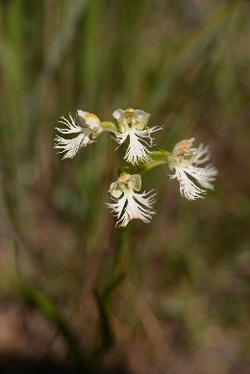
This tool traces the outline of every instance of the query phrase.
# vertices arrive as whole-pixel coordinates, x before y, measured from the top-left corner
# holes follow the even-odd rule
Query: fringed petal
[[[80,148],[84,138],[84,135],[82,134],[78,135],[78,136],[71,139],[66,139],[62,137],[57,135],[55,139],[55,147],[53,148],[59,149],[59,152],[57,153],[65,153],[62,159],[69,158],[73,158],[76,154]]]
[[[60,128],[56,127],[56,130],[62,134],[74,134],[79,133],[82,131],[82,127],[77,124],[76,120],[74,120],[72,116],[69,113],[69,119],[66,118],[62,116],[58,122],[66,126],[66,128]]]
[[[200,166],[210,159],[209,147],[200,144],[198,148],[192,148],[194,138],[181,141],[175,145],[172,155],[168,159],[170,170],[175,169],[175,174],[170,176],[173,179],[177,179],[180,184],[180,194],[190,200],[194,200],[198,198],[202,198],[207,189],[213,190],[214,188],[212,184],[215,180],[218,173],[217,169],[211,165],[208,165],[204,167]]]
[[[135,165],[137,165],[142,162],[145,162],[151,160],[149,153],[149,149],[153,144],[153,140],[154,140],[151,136],[152,132],[153,133],[163,128],[156,126],[149,129],[142,130],[138,130],[134,128],[130,128],[128,131],[121,133],[116,134],[116,140],[118,144],[122,144],[129,137],[129,143],[124,158],[124,160]]]
[[[84,126],[80,126],[74,118],[69,114],[69,119],[62,116],[58,123],[64,124],[65,128],[61,128],[57,127],[56,130],[61,134],[66,135],[79,134],[72,138],[65,138],[61,136],[57,135],[55,138],[55,144],[54,148],[59,149],[59,153],[65,153],[62,159],[69,158],[73,158],[82,146],[83,147],[94,142],[94,141],[103,131],[99,121],[98,117],[91,113],[85,112],[78,110],[78,115],[81,120],[84,120],[83,125]]]
[[[207,192],[203,189],[199,188],[188,176],[184,170],[176,167],[175,174],[171,176],[171,179],[175,179],[175,178],[179,181],[180,185],[180,194],[189,200],[194,200],[198,198],[203,198],[203,196],[201,196]]]
[[[108,203],[107,205],[111,210],[117,219],[116,227],[125,227],[131,220],[135,219],[139,219],[146,223],[150,222],[152,216],[157,213],[153,209],[153,204],[155,201],[155,194],[149,196],[149,194],[153,192],[151,191],[147,193],[145,191],[141,193],[137,193],[131,190],[123,193],[122,197],[118,198],[113,198],[114,203]]]

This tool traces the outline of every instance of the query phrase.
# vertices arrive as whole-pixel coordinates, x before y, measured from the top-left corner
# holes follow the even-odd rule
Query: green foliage
[[[68,349],[78,361],[80,354],[71,336],[77,335],[83,351],[91,356],[101,345],[110,347],[125,330],[124,346],[130,345],[129,355],[133,358],[136,347],[153,347],[153,354],[144,353],[144,361],[150,366],[151,359],[159,365],[169,365],[169,360],[164,362],[157,327],[164,336],[164,348],[173,363],[173,372],[178,372],[179,351],[191,350],[194,357],[201,357],[201,365],[208,365],[206,373],[228,372],[245,356],[247,337],[247,306],[249,274],[249,179],[249,81],[249,4],[245,1],[225,1],[97,0],[39,1],[13,0],[0,2],[0,222],[0,254],[1,290],[3,299],[12,298],[16,282],[16,268],[13,263],[18,259],[22,276],[32,286],[23,292],[68,342]],[[109,184],[116,176],[113,171],[119,163],[109,136],[103,136],[98,143],[85,148],[72,160],[61,161],[53,148],[54,130],[59,117],[79,109],[92,111],[104,119],[118,107],[134,107],[151,113],[150,124],[164,126],[164,130],[156,136],[156,145],[167,150],[177,141],[195,136],[197,140],[211,145],[214,163],[220,171],[214,194],[193,203],[178,197],[178,186],[169,183],[168,170],[162,166],[145,177],[145,189],[160,184],[158,214],[149,225],[133,221],[131,231],[122,238],[105,206]],[[61,311],[48,300],[60,300],[81,329],[72,334],[73,323],[66,324]],[[211,345],[218,337],[218,352],[214,361]],[[188,361],[183,359],[187,364],[185,373],[191,372]],[[11,255],[17,247],[18,256]],[[210,363],[205,362],[204,353]]]

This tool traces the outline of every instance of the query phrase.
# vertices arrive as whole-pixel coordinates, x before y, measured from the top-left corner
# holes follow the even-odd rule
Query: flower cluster
[[[179,180],[181,195],[190,200],[204,197],[207,190],[213,190],[212,183],[215,179],[218,172],[216,168],[210,165],[203,165],[210,159],[209,147],[200,144],[197,148],[193,147],[194,138],[183,140],[177,143],[171,152],[163,150],[151,151],[154,139],[151,134],[163,128],[158,126],[148,127],[148,121],[150,115],[142,110],[129,108],[125,110],[119,109],[115,110],[112,115],[117,122],[103,122],[94,114],[78,109],[76,119],[69,115],[69,119],[62,117],[59,121],[64,127],[55,129],[62,135],[57,135],[55,139],[55,148],[59,150],[59,153],[63,153],[63,158],[73,158],[81,148],[93,143],[104,132],[109,132],[118,144],[117,150],[122,144],[125,151],[123,157],[127,164],[115,182],[111,183],[109,190],[113,202],[107,204],[117,219],[116,227],[124,227],[133,219],[140,219],[147,224],[155,213],[153,207],[154,200],[156,194],[152,191],[146,192],[140,192],[142,185],[142,170],[148,170],[160,164],[166,164],[173,173],[169,178]]]

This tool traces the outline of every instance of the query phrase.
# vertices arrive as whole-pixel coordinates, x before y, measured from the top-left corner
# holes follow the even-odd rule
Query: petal
[[[176,167],[176,172],[175,174],[171,176],[171,179],[177,178],[177,179],[180,183],[180,194],[189,200],[194,200],[198,198],[203,198],[203,194],[207,192],[203,189],[199,188],[188,176],[184,170],[178,167]]]
[[[116,224],[116,226],[120,226],[125,227],[129,221],[128,222],[127,217],[124,209],[127,202],[127,198],[124,194],[122,197],[118,199],[114,199],[115,201],[115,203],[107,203],[107,206],[110,208],[114,215],[118,220]]]
[[[155,213],[152,208],[152,205],[154,201],[154,195],[148,196],[151,192],[144,192],[140,194],[130,191],[123,195],[120,199],[115,199],[116,202],[113,204],[107,204],[110,209],[111,209],[118,220],[116,226],[120,227],[124,227],[128,224],[130,220],[135,219],[139,219],[146,223],[150,221],[152,217]]]
[[[56,127],[56,130],[62,134],[72,134],[79,133],[82,131],[82,127],[78,125],[71,115],[69,113],[69,119],[66,118],[62,116],[58,122],[66,126],[66,128],[60,128]]]
[[[197,165],[200,165],[206,162],[210,159],[210,155],[209,148],[208,146],[205,146],[201,143],[198,148],[196,154],[194,161]]]
[[[201,187],[208,189],[213,190],[214,188],[211,182],[215,180],[218,173],[218,171],[215,167],[209,166],[202,168],[191,165],[185,169],[187,173],[193,177],[198,182]]]
[[[145,112],[145,111],[137,109],[135,110],[134,111],[134,117],[141,118],[145,117],[149,117],[150,115],[150,114]]]
[[[137,132],[133,131],[129,131],[129,144],[126,153],[124,157],[124,160],[135,165],[140,164],[138,163],[148,161],[151,159],[148,155],[149,151],[147,147],[148,146],[149,146],[145,141],[145,140],[141,138],[138,134],[139,130]]]
[[[120,120],[123,116],[125,111],[121,109],[119,109],[115,110],[112,114],[112,115],[115,119]]]
[[[144,191],[142,194],[136,193],[130,194],[128,197],[128,203],[126,208],[126,212],[129,218],[129,220],[135,219],[139,219],[146,223],[150,221],[152,217],[155,213],[152,209],[152,204],[150,201],[152,197],[148,198],[145,198],[146,194]]]
[[[109,190],[109,192],[113,197],[117,199],[120,198],[123,193],[123,191],[122,190],[119,182],[113,182],[115,183],[111,183]]]
[[[67,139],[57,135],[55,139],[55,149],[59,149],[59,153],[64,153],[65,151],[65,154],[62,159],[69,158],[73,158],[79,150],[81,147],[85,147],[89,144],[93,143],[93,139],[92,141],[89,136],[90,136],[91,132],[90,130],[86,128],[87,129],[82,129],[82,132],[77,136],[73,138],[69,139]]]
[[[142,110],[134,110],[132,117],[132,121],[136,129],[141,130],[145,129],[149,118],[150,116],[151,115],[147,113]]]
[[[152,159],[148,156],[149,151],[148,147],[152,147],[154,138],[153,140],[150,134],[163,128],[156,126],[149,129],[143,130],[139,130],[132,128],[125,132],[121,134],[116,134],[116,139],[119,144],[122,144],[126,139],[129,135],[129,143],[124,159],[129,162],[135,165],[139,164],[141,162],[146,162]]]
[[[129,179],[130,184],[131,182],[132,188],[132,189],[136,191],[140,191],[142,186],[142,180],[140,174],[136,174],[132,175]]]
[[[60,136],[56,136],[55,141],[55,147],[53,148],[59,149],[59,153],[65,153],[62,159],[69,158],[73,158],[76,154],[81,146],[82,142],[84,138],[84,134],[80,134],[72,139],[66,139]]]
[[[92,130],[97,131],[100,127],[100,121],[98,117],[95,114],[80,110],[77,111],[79,117],[84,120],[87,126]]]
[[[129,135],[129,133],[130,132],[126,131],[122,133],[116,133],[114,138],[120,146],[125,140],[126,140]]]
[[[190,150],[195,139],[196,138],[192,138],[188,139],[185,139],[179,142],[175,145],[173,149],[173,153],[177,152],[176,151],[180,152],[178,151],[188,151]]]

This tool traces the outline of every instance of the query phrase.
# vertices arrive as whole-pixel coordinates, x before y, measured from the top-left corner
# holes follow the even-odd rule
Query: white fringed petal
[[[141,193],[138,193],[131,191],[127,192],[124,192],[123,196],[119,199],[113,199],[116,203],[108,203],[107,205],[112,211],[117,219],[116,227],[125,227],[131,220],[135,219],[139,219],[146,223],[150,222],[153,215],[156,214],[152,207],[155,200],[154,199],[155,194],[148,196],[152,191],[146,193],[145,191]]]
[[[209,148],[208,146],[205,146],[201,143],[198,148],[196,152],[196,155],[194,161],[196,165],[200,165],[206,162],[210,159],[210,155]]]
[[[182,169],[177,167],[175,170],[175,174],[171,175],[171,179],[175,179],[175,178],[179,181],[180,185],[180,194],[189,200],[194,200],[198,198],[203,198],[202,193],[203,195],[206,191],[197,186],[188,176],[186,173],[185,169]]]
[[[128,224],[130,220],[135,219],[139,219],[146,223],[150,221],[155,212],[153,209],[153,204],[155,201],[155,194],[152,194],[152,191],[146,193],[145,191],[141,193],[135,192],[140,190],[141,186],[141,176],[138,174],[131,175],[126,173],[123,173],[116,182],[112,183],[109,190],[112,199],[115,203],[109,203],[106,205],[110,208],[117,220],[116,227],[124,227]]]
[[[211,166],[207,166],[203,168],[192,165],[186,167],[185,171],[198,182],[200,186],[206,189],[214,190],[214,187],[211,182],[215,181],[218,172],[216,168]]]
[[[88,134],[86,133],[90,130],[86,129],[79,135],[71,139],[66,139],[62,137],[57,135],[55,139],[56,144],[54,148],[59,149],[59,153],[65,153],[62,159],[69,158],[73,158],[82,146],[83,147],[84,147],[94,142],[89,138],[90,133]]]
[[[189,200],[194,200],[198,198],[202,198],[207,189],[213,190],[214,188],[212,184],[215,180],[218,173],[218,170],[214,167],[210,165],[203,167],[200,166],[210,159],[209,147],[200,144],[198,148],[191,148],[194,139],[181,141],[175,145],[172,155],[169,158],[169,166],[171,170],[175,170],[174,174],[169,177],[172,179],[177,179],[180,184],[180,194]]]
[[[60,128],[56,127],[56,130],[60,133],[64,135],[77,135],[72,138],[65,138],[61,136],[57,135],[55,138],[55,144],[54,148],[59,149],[59,153],[65,153],[62,159],[69,158],[73,158],[82,146],[83,147],[94,142],[94,140],[101,134],[103,130],[100,125],[100,121],[98,117],[91,113],[85,112],[78,110],[78,115],[81,120],[84,120],[83,125],[84,126],[80,126],[74,118],[69,114],[69,119],[62,116],[58,123],[64,124],[65,128]]]
[[[162,129],[162,127],[156,126],[152,128],[147,128],[147,122],[150,115],[142,110],[129,108],[125,110],[118,109],[112,113],[113,117],[117,119],[118,125],[120,132],[115,134],[115,139],[119,145],[123,144],[127,138],[129,141],[128,146],[124,157],[125,161],[137,165],[141,162],[145,162],[150,160],[149,153],[149,149],[153,144],[153,139],[151,135],[152,133]]]
[[[116,135],[116,139],[119,144],[122,144],[129,136],[129,144],[124,157],[124,160],[135,165],[136,165],[140,162],[147,161],[150,159],[148,155],[149,149],[148,151],[147,144],[145,141],[144,130],[140,131],[141,130],[131,129],[131,130],[125,133],[119,134]]]
[[[72,134],[79,133],[82,131],[82,127],[78,125],[71,115],[69,113],[69,119],[66,118],[62,116],[58,122],[66,126],[66,128],[60,128],[56,127],[56,130],[62,134]]]
[[[151,160],[149,153],[149,149],[153,144],[153,140],[154,140],[151,136],[152,133],[157,131],[162,128],[157,126],[146,130],[138,130],[134,128],[129,129],[125,132],[116,134],[116,139],[117,143],[121,145],[129,137],[129,142],[124,158],[124,160],[137,166],[141,162],[145,162]]]

